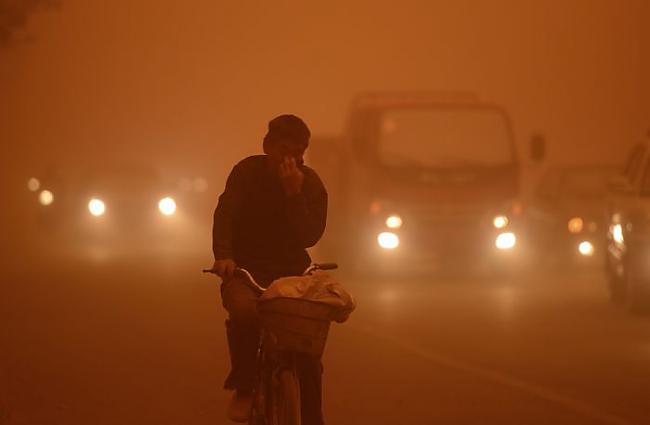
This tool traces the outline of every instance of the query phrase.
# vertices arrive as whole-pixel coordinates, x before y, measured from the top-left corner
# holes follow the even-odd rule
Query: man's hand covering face
[[[297,195],[301,193],[304,180],[304,174],[297,166],[295,158],[291,157],[285,157],[283,162],[279,165],[279,173],[284,191],[288,197]]]

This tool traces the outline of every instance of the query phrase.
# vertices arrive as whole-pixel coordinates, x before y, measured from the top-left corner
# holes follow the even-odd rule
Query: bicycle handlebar
[[[306,269],[305,274],[315,270],[333,270],[338,269],[338,264],[336,263],[315,263]],[[212,269],[202,269],[202,273],[207,273],[216,274],[216,271]],[[244,270],[245,272],[245,269],[237,268],[237,270]]]
[[[336,263],[317,263],[312,266],[314,267],[318,270],[333,270],[338,269],[338,264]]]

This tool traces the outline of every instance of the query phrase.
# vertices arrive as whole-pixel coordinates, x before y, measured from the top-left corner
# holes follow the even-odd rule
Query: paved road
[[[347,324],[333,326],[325,357],[325,399],[327,424],[650,424],[650,319],[631,316],[608,303],[602,277],[595,271],[569,275],[533,275],[520,281],[397,281],[380,283],[342,277],[358,298],[359,307]],[[228,364],[223,326],[224,317],[215,280],[198,272],[209,257],[167,258],[157,255],[85,260],[73,257],[25,258],[5,264],[0,309],[2,316],[0,387],[0,424],[226,424],[224,408],[228,395],[220,389]]]

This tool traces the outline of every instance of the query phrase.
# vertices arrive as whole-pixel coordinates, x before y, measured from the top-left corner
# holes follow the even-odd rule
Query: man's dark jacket
[[[290,197],[285,195],[279,175],[268,166],[268,158],[264,155],[247,157],[234,167],[228,178],[224,192],[220,197],[214,214],[213,237],[213,250],[215,259],[233,259],[237,265],[250,271],[258,282],[265,286],[278,277],[300,275],[309,265],[311,261],[306,249],[316,244],[324,232],[327,213],[327,192],[316,172],[307,166],[299,166],[305,177],[301,193]]]

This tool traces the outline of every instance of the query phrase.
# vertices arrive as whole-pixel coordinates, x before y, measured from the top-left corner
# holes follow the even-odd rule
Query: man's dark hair
[[[263,145],[264,150],[266,153],[268,145],[281,140],[285,140],[289,142],[298,144],[307,147],[310,139],[311,133],[304,121],[295,115],[285,114],[286,115],[281,115],[271,120],[268,125],[268,132],[264,138]]]

